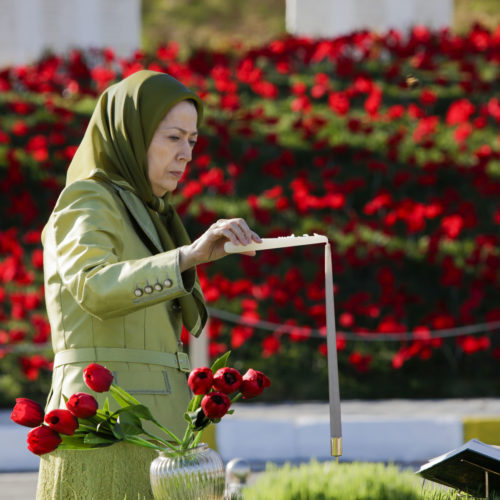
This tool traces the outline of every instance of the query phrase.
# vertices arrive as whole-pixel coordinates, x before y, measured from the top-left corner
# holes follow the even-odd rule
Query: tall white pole
[[[209,366],[209,341],[208,337],[209,321],[211,320],[207,320],[206,324],[203,330],[198,338],[192,337],[190,338],[189,351],[191,369],[201,367]]]
[[[329,397],[330,421],[331,451],[331,455],[338,458],[342,453],[342,440],[340,399],[338,373],[337,348],[335,318],[333,280],[331,250],[330,244],[326,242],[325,249],[325,293],[326,315],[328,363]]]

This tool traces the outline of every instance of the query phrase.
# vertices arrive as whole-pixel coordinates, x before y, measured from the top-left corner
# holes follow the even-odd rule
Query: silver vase
[[[223,500],[225,487],[225,468],[220,455],[203,443],[195,448],[176,453],[160,452],[158,457],[150,465],[150,478],[153,495],[156,500]]]

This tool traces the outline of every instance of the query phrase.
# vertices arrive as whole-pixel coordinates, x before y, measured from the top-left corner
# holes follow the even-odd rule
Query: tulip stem
[[[193,447],[196,447],[201,439],[202,433],[201,431],[198,431],[195,438],[193,442]]]
[[[79,430],[84,430],[92,432],[95,432],[97,427],[93,426],[80,423],[78,429]],[[102,431],[99,432],[103,433]]]
[[[197,395],[193,396],[189,404],[188,411],[190,411],[192,412],[196,410],[200,407],[201,402],[204,396],[204,394],[200,394],[202,395]]]
[[[153,419],[153,423],[156,425],[164,432],[170,437],[178,444],[182,444],[182,442],[177,436],[167,429],[160,424],[160,423]]]
[[[131,436],[125,435],[127,436],[124,436],[123,440],[127,442],[145,447],[155,449],[159,449],[158,445],[153,444],[146,440],[136,436]]]
[[[130,443],[157,450],[163,451],[163,448],[137,436],[127,436],[127,434],[124,438],[124,441],[130,442]],[[169,448],[174,451],[177,451],[177,448],[173,445],[167,442],[163,443]]]
[[[242,393],[240,391],[238,394],[231,399],[231,404],[235,403],[237,401],[242,397]]]
[[[160,443],[161,443],[173,449],[176,449],[175,445],[174,445],[163,439],[162,439],[151,433],[150,433],[143,429],[143,433]]]
[[[190,447],[189,446],[189,445],[192,440],[192,431],[188,427],[185,434],[181,445],[181,449],[184,450]]]

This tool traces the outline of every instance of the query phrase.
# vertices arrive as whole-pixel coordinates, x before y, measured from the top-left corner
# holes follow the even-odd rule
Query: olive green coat
[[[107,394],[97,395],[84,385],[82,371],[91,361],[103,364],[114,373],[116,383],[129,391],[150,408],[158,420],[181,438],[186,425],[183,415],[190,397],[185,373],[173,366],[177,361],[176,355],[182,324],[181,314],[176,299],[190,293],[195,285],[195,269],[180,274],[178,249],[152,254],[161,250],[161,244],[151,219],[143,204],[133,193],[100,181],[89,179],[74,182],[65,188],[59,198],[43,234],[46,305],[52,332],[52,342],[55,355],[52,389],[48,399],[47,410],[64,406],[63,394],[68,397],[77,392],[90,392],[102,403]]]
[[[155,227],[143,203],[134,193],[100,181],[91,179],[75,181],[64,189],[43,232],[46,307],[52,331],[52,342],[55,355],[52,385],[46,410],[65,407],[63,395],[68,397],[77,392],[94,394],[101,407],[108,394],[96,394],[83,383],[83,370],[90,362],[98,362],[113,372],[116,383],[127,390],[150,409],[157,420],[181,438],[186,425],[183,415],[191,396],[186,380],[184,359],[176,355],[182,324],[182,314],[176,299],[189,294],[195,286],[202,295],[193,269],[180,274],[178,249],[163,252]],[[148,469],[155,455],[152,450],[120,442],[108,448],[92,450],[59,450],[42,456],[37,491],[37,500],[52,500],[64,498],[88,500],[152,499]],[[198,335],[203,326],[206,313],[191,333]]]
[[[190,395],[186,380],[186,357],[179,354],[178,340],[183,324],[194,336],[200,333],[207,316],[195,269],[180,273],[178,246],[189,244],[189,238],[178,216],[170,205],[171,192],[160,198],[154,196],[148,175],[147,150],[160,121],[175,104],[187,98],[193,102],[201,120],[202,104],[198,96],[169,75],[143,70],[135,73],[108,88],[99,98],[84,137],[68,169],[66,186],[59,198],[43,233],[46,306],[51,327],[55,355],[52,387],[46,410],[65,406],[63,396],[68,397],[77,392],[90,392],[102,404],[107,395],[94,393],[83,384],[83,370],[89,363],[97,362],[112,370],[117,383],[150,408],[156,419],[177,435],[183,436],[186,423],[183,418]],[[114,500],[152,498],[148,472],[154,451],[123,442],[109,447],[90,450],[57,450],[41,457],[37,499]]]

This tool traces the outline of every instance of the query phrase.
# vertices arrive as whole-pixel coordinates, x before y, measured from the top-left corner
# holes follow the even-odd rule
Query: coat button
[[[156,283],[154,286],[154,289],[157,291],[161,291],[163,288],[161,284],[160,283]]]
[[[144,288],[144,292],[148,294],[151,294],[153,291],[153,287],[149,285],[148,285]]]
[[[134,291],[135,296],[139,297],[143,295],[143,291],[139,288],[136,288]]]
[[[167,279],[164,280],[164,286],[168,288],[172,286],[173,284],[172,280],[171,280],[167,278]]]

